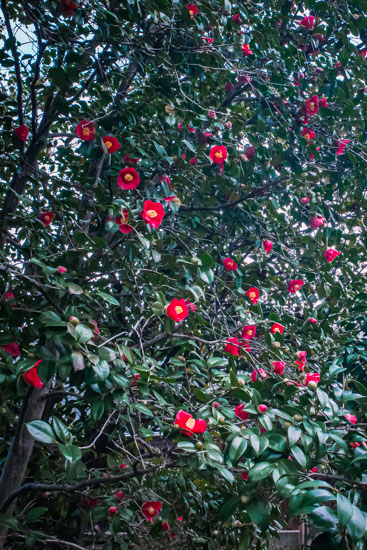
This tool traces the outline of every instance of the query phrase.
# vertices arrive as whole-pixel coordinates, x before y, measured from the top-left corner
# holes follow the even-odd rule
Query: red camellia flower
[[[309,323],[312,324],[317,324],[318,321],[314,318],[312,317],[311,316],[308,320]]]
[[[223,262],[225,271],[233,271],[237,269],[238,267],[237,263],[229,257],[228,257],[224,259],[223,258]]]
[[[191,435],[194,433],[204,433],[207,428],[207,424],[205,420],[199,419],[194,419],[191,414],[187,413],[186,411],[180,410],[176,416],[175,423],[175,427],[180,429],[184,433],[187,435]]]
[[[298,359],[304,363],[306,362],[307,351],[301,351],[297,352],[296,357],[297,355]]]
[[[318,97],[319,96],[315,95],[314,96],[305,101],[302,108],[303,109],[303,113],[308,117],[315,115],[318,112],[319,108],[319,102]]]
[[[310,129],[305,127],[305,129],[304,127],[301,133],[302,138],[303,137],[309,142],[316,137],[316,134]]]
[[[162,503],[158,501],[147,501],[143,504],[142,508],[142,512],[149,523],[150,521],[151,523],[152,518],[156,516],[158,514],[162,507]]]
[[[185,319],[188,315],[189,310],[187,305],[184,299],[180,299],[174,298],[174,300],[168,305],[166,310],[167,316],[174,320],[175,322],[179,322]]]
[[[309,218],[310,226],[313,230],[314,229],[318,228],[325,224],[326,220],[326,219],[321,216],[317,216],[315,217],[311,217]]]
[[[75,128],[75,133],[84,141],[89,141],[95,138],[95,128],[94,123],[86,120],[82,120]]]
[[[165,216],[165,212],[163,207],[160,203],[156,203],[150,200],[146,200],[144,203],[143,212],[142,210],[141,215],[145,222],[152,226],[154,228],[158,228],[162,221],[164,216]]]
[[[319,100],[319,106],[322,107],[328,107],[327,100],[324,98],[323,98]],[[321,36],[323,35],[318,35]]]
[[[213,405],[214,408],[218,410],[220,408],[220,404],[218,402],[214,402]]]
[[[211,148],[209,155],[213,163],[219,164],[223,164],[223,162],[227,159],[228,155],[226,147],[224,145],[220,145],[220,146],[216,145]]]
[[[109,516],[113,516],[113,515],[117,514],[117,507],[113,506],[112,506],[108,508],[108,514]]]
[[[13,356],[13,357],[17,357],[21,355],[20,350],[18,343],[14,342],[9,343],[9,344],[2,346],[2,349],[7,353]]]
[[[313,16],[305,16],[300,22],[300,26],[308,30],[313,30],[314,28],[315,21],[315,17]]]
[[[310,199],[309,197],[304,197],[300,199],[300,203],[303,205],[309,204],[307,203],[311,200]]]
[[[129,190],[134,189],[138,186],[140,182],[140,178],[135,168],[131,167],[127,167],[119,171],[117,183],[119,187],[125,190]]]
[[[35,388],[42,388],[43,384],[41,380],[38,375],[37,370],[38,365],[42,362],[42,360],[38,360],[31,369],[24,373],[22,375],[23,380],[28,384],[33,386]]]
[[[336,145],[337,149],[336,153],[337,155],[341,155],[344,151],[348,143],[350,143],[350,140],[346,139],[336,140]]]
[[[110,136],[107,136],[103,137],[103,142],[107,150],[107,154],[111,154],[115,152],[121,148],[120,144],[117,139],[117,138]]]
[[[260,295],[259,290],[255,287],[250,287],[246,293],[245,293],[248,297],[249,295],[250,301],[254,304],[256,304],[258,301]]]
[[[169,522],[162,522],[162,530],[167,531],[171,530],[170,529],[170,527],[168,523]]]
[[[238,405],[237,405],[234,410],[236,416],[242,420],[247,420],[249,417],[249,413],[243,410],[245,406],[245,404],[243,403]]]
[[[124,163],[128,164],[132,164],[137,165],[139,161],[139,159],[137,158],[131,158],[128,153],[124,156],[123,161]]]
[[[244,155],[241,156],[242,159],[247,161],[252,159],[255,158],[256,154],[256,148],[252,146],[250,146],[246,148],[244,152]],[[244,157],[246,158],[243,158]]]
[[[295,279],[297,280],[291,280],[288,284],[287,288],[288,292],[292,293],[296,293],[304,284],[304,281],[300,279]]]
[[[28,127],[24,124],[20,126],[16,128],[15,128],[13,132],[15,136],[19,139],[24,142],[26,142],[28,137],[29,131]]]
[[[324,252],[324,256],[327,262],[330,263],[339,255],[340,255],[340,252],[334,249],[330,248]]]
[[[253,338],[255,336],[256,332],[256,326],[254,325],[249,325],[242,328],[242,336],[245,340],[249,340]]]
[[[282,375],[285,367],[285,363],[282,361],[273,361],[272,364],[274,368],[274,372],[280,375]]]
[[[311,472],[316,473],[318,472],[318,468],[319,467],[315,466],[311,469]]]
[[[224,349],[225,352],[229,353],[234,356],[238,356],[239,354],[240,349],[239,344],[238,337],[231,337],[226,340],[227,343],[225,344]]]
[[[268,240],[264,240],[263,242],[263,246],[266,253],[268,253],[272,251],[273,245],[272,241]]]
[[[278,333],[283,334],[284,328],[281,324],[277,323],[274,323],[271,328],[270,331],[270,333],[274,334],[278,332]]]
[[[347,420],[353,424],[356,424],[357,420],[356,416],[348,413],[349,414],[345,414],[344,416]]]
[[[304,363],[301,361],[297,360],[293,362],[295,363],[294,364],[299,367],[300,371],[303,372],[304,368]]]
[[[247,481],[249,476],[249,472],[247,471],[243,471],[245,472],[241,472],[241,476],[244,481]]]
[[[95,508],[98,504],[99,502],[97,498],[93,497],[90,497],[86,498],[82,498],[81,503],[85,508],[90,509]]]
[[[318,373],[306,373],[306,379],[304,383],[305,387],[306,385],[307,387],[310,382],[314,382],[317,384],[319,383],[320,379],[320,374]]]
[[[268,407],[264,404],[260,404],[258,407],[258,411],[261,413],[265,413],[268,409]]]
[[[77,9],[77,5],[71,0],[60,0],[60,5],[61,11],[64,16],[72,16],[74,15],[74,11]]]
[[[49,211],[47,212],[41,213],[38,217],[39,220],[43,223],[44,227],[48,227],[51,223],[54,217],[54,216],[53,212]]]
[[[15,299],[15,295],[14,294],[10,292],[6,292],[3,297],[3,299],[4,301],[11,300]]]
[[[213,38],[207,37],[203,36],[205,37],[202,37],[202,41],[203,40],[210,44],[213,43]],[[214,112],[214,117],[212,118],[215,118],[215,114]],[[210,113],[209,116],[211,116]]]
[[[133,231],[133,227],[127,223],[128,221],[128,216],[129,214],[127,209],[124,209],[121,215],[116,218],[115,221],[118,226],[119,226],[119,230],[124,234],[127,234],[132,232]]]
[[[241,23],[241,19],[240,14],[236,14],[231,18],[233,19],[231,19],[234,23],[239,24]]]
[[[197,159],[194,157],[189,160],[189,161],[191,165],[196,165],[197,163]]]
[[[115,496],[116,500],[120,501],[122,500],[124,496],[124,492],[121,490],[119,491],[115,494]]]
[[[122,464],[118,467],[121,469],[124,469],[128,466],[126,464]]]
[[[267,378],[268,376],[268,375],[263,369],[259,368],[258,367],[258,371],[261,377],[263,378]],[[256,381],[257,377],[257,371],[254,369],[251,374],[251,381],[254,382]]]
[[[243,44],[242,47],[242,52],[244,57],[248,57],[249,55],[253,55],[253,53],[248,44]]]

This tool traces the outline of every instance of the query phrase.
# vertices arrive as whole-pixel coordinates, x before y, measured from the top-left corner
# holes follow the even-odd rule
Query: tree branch
[[[5,513],[11,502],[21,494],[28,491],[41,491],[43,492],[48,491],[72,493],[91,486],[97,486],[104,483],[114,483],[127,480],[137,476],[141,476],[175,466],[177,461],[175,459],[165,464],[148,468],[144,470],[138,470],[115,476],[111,476],[107,478],[96,478],[83,481],[74,485],[66,484],[67,485],[53,484],[27,483],[10,493],[0,510],[0,513]]]
[[[5,23],[7,30],[9,38],[10,44],[10,48],[14,59],[16,76],[17,84],[17,97],[18,113],[19,125],[23,125],[24,120],[23,117],[23,99],[22,101],[23,90],[21,74],[20,68],[19,55],[16,46],[16,40],[12,30],[10,19],[7,9],[6,0],[1,0],[1,7],[4,17]]]

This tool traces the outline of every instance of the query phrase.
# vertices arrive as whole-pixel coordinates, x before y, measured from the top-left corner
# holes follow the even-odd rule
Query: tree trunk
[[[50,381],[40,389],[30,388],[28,393],[25,398],[21,414],[13,441],[10,446],[7,458],[4,465],[0,479],[0,510],[10,494],[22,484],[27,467],[33,450],[34,440],[26,428],[26,423],[36,420],[41,420],[46,402],[45,398],[51,385]],[[5,548],[7,533],[8,529],[0,526],[0,550]],[[3,512],[12,513],[15,505],[15,499],[6,511]]]

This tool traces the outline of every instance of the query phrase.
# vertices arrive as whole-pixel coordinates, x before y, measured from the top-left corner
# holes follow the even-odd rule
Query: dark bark
[[[34,439],[29,433],[26,427],[27,423],[32,421],[41,419],[45,407],[46,401],[44,398],[48,392],[52,382],[50,381],[40,389],[31,388],[26,396],[24,400],[23,406],[14,438],[9,449],[8,455],[3,468],[0,479],[0,510],[7,500],[10,494],[17,490],[21,485],[27,468],[34,444]],[[4,550],[7,534],[7,529],[0,526],[0,550]],[[5,512],[11,513],[15,504],[15,499],[11,505]]]

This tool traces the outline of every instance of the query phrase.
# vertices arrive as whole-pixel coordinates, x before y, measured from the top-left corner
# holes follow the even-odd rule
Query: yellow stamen
[[[195,424],[195,422],[194,418],[190,418],[186,423],[186,425],[191,431],[194,428]]]
[[[149,507],[147,510],[147,511],[150,515],[154,515],[155,514],[155,510],[154,507]]]
[[[275,329],[274,327],[274,332],[280,332],[280,330],[277,326]]]
[[[84,137],[89,137],[91,133],[91,130],[89,128],[85,127],[83,127],[82,132]]]
[[[112,143],[109,141],[105,141],[107,142],[104,142],[107,149],[111,148],[112,147]]]
[[[219,152],[216,152],[215,155],[216,158],[223,158],[223,154],[220,150]]]
[[[149,218],[153,218],[157,217],[158,214],[157,213],[155,210],[148,210],[146,213]]]
[[[314,111],[316,106],[315,107],[315,103],[314,102],[310,102],[309,105],[309,109],[312,111]]]
[[[255,299],[256,297],[256,293],[254,292],[250,292],[249,295],[250,299]]]
[[[124,175],[124,180],[129,182],[130,181],[134,180],[133,179],[133,176],[130,174],[128,173]]]

